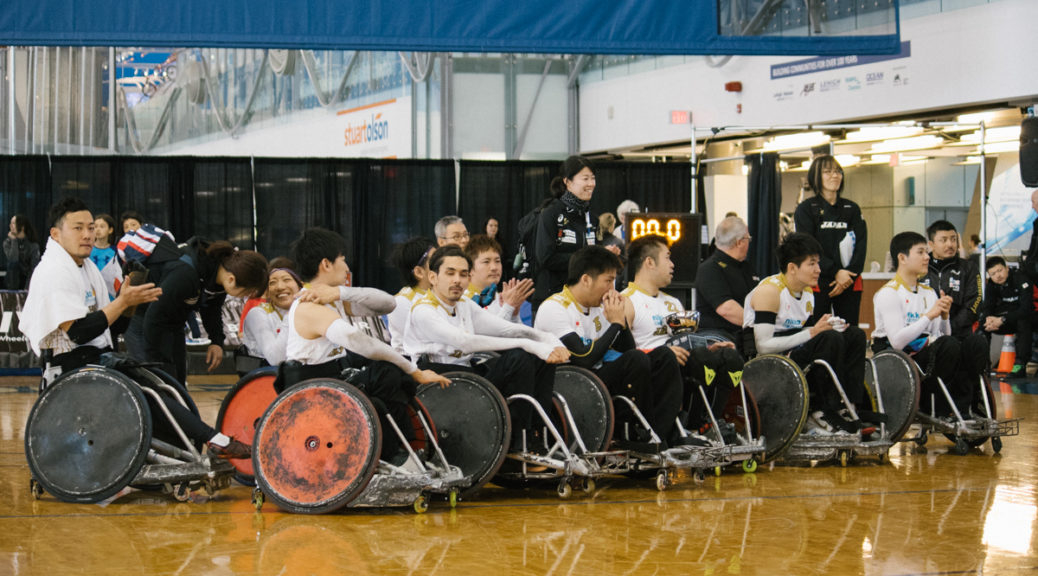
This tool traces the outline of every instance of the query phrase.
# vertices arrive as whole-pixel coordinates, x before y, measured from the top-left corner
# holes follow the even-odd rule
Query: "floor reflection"
[[[1002,456],[993,456],[989,444],[961,458],[949,453],[950,442],[933,437],[924,453],[910,444],[894,447],[886,464],[870,459],[844,469],[837,465],[764,467],[755,475],[732,472],[697,483],[685,474],[669,492],[656,493],[650,481],[621,478],[601,480],[594,494],[560,501],[551,487],[514,492],[490,486],[478,499],[462,502],[456,511],[436,502],[427,514],[418,516],[408,509],[378,511],[362,510],[317,517],[282,514],[269,502],[260,514],[253,511],[247,487],[235,487],[210,498],[200,496],[181,504],[159,493],[131,490],[102,505],[69,505],[48,496],[38,502],[30,497],[21,429],[35,395],[7,390],[0,405],[0,492],[6,496],[0,516],[0,573],[12,575],[86,573],[109,574],[457,574],[471,571],[528,574],[856,574],[1009,573],[1037,564],[1034,532],[1038,467],[1034,458],[1038,396],[1005,394],[998,408],[1023,419],[1020,436],[1006,439]],[[222,390],[198,392],[204,416],[214,418]]]

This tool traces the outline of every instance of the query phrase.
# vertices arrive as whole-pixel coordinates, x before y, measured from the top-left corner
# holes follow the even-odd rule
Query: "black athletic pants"
[[[635,349],[624,352],[620,357],[601,366],[595,372],[613,395],[622,395],[631,399],[638,407],[650,425],[664,443],[671,440],[676,419],[682,404],[682,381],[680,367],[672,351],[665,346],[654,349],[648,353]]]
[[[797,363],[802,369],[806,369],[815,360],[820,359],[829,363],[838,377],[847,397],[856,407],[871,410],[871,406],[867,404],[864,386],[864,377],[866,344],[864,332],[856,326],[850,325],[842,333],[835,330],[824,331],[790,352],[790,359]],[[823,367],[819,366],[812,369],[807,379],[811,396],[811,407],[819,409],[826,408],[838,410],[843,407],[843,403],[827,371]]]
[[[744,362],[739,353],[734,348],[723,348],[713,352],[704,347],[697,347],[691,351],[689,359],[681,369],[684,380],[684,402],[683,407],[689,414],[688,427],[693,430],[697,430],[710,421],[709,412],[697,387],[702,386],[709,402],[709,410],[719,421],[735,387],[741,379]]]
[[[974,391],[979,389],[979,377],[987,367],[987,342],[981,335],[973,334],[961,341],[952,336],[941,336],[913,356],[924,373],[920,401],[920,411],[928,414],[932,411],[937,417],[951,415],[951,410],[937,382],[937,378],[941,379],[963,417],[968,418],[968,409],[975,395]]]

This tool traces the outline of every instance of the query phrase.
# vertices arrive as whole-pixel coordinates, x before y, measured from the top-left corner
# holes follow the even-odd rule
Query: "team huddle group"
[[[405,286],[394,296],[377,289],[348,286],[346,242],[338,233],[316,227],[303,231],[291,247],[291,256],[272,259],[225,243],[193,239],[178,247],[171,234],[146,224],[118,241],[122,274],[106,281],[90,257],[95,242],[95,218],[83,201],[67,197],[52,207],[48,243],[31,283],[20,326],[44,364],[44,381],[99,359],[114,348],[113,333],[122,333],[131,359],[159,363],[182,383],[186,377],[185,324],[197,309],[212,342],[207,358],[212,368],[222,359],[223,329],[219,311],[226,296],[246,299],[240,331],[248,354],[278,368],[277,392],[312,377],[337,378],[348,367],[356,370],[350,381],[376,402],[381,418],[403,423],[418,384],[451,385],[444,372],[469,371],[485,377],[506,396],[523,393],[536,399],[550,416],[555,366],[566,362],[592,370],[613,394],[631,398],[652,428],[635,427],[634,435],[647,442],[654,434],[662,446],[709,444],[705,436],[740,382],[744,360],[757,354],[784,353],[803,367],[820,358],[831,364],[855,410],[851,412],[826,378],[809,378],[811,397],[807,434],[872,433],[885,416],[874,411],[864,387],[866,336],[857,326],[866,229],[857,206],[841,197],[843,171],[830,155],[815,159],[808,176],[817,195],[797,208],[798,232],[787,236],[776,251],[780,272],[757,282],[746,261],[751,239],[745,222],[733,215],[716,225],[716,251],[698,267],[696,299],[700,329],[718,336],[708,344],[684,347],[674,341],[675,319],[685,312],[681,301],[662,291],[673,281],[674,263],[665,237],[647,235],[620,246],[603,246],[589,206],[595,185],[594,166],[578,155],[565,161],[552,184],[553,198],[539,208],[530,247],[531,278],[504,280],[501,244],[486,235],[470,236],[462,219],[449,215],[435,225],[435,239],[415,237],[395,247],[392,259]],[[930,261],[927,237],[904,231],[890,240],[898,274],[877,293],[873,350],[891,347],[912,354],[925,372],[922,409],[929,411],[934,378],[942,376],[962,414],[973,405],[971,382],[986,369],[987,343],[981,335],[955,333],[957,313],[954,296],[924,284]],[[174,400],[162,400],[187,435],[222,458],[249,458],[251,446],[221,434]],[[538,436],[533,405],[510,404],[514,448]],[[392,433],[383,436],[382,459],[399,465],[409,454]],[[386,318],[390,339],[385,342],[364,324]],[[932,410],[946,416],[952,410],[938,393]],[[521,311],[528,300],[534,312],[532,326],[523,323]],[[717,434],[734,439],[734,427],[719,420]],[[631,281],[618,292],[618,278],[626,270]]]

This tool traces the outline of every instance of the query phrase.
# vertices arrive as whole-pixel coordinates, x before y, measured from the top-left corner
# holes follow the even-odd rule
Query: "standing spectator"
[[[1025,375],[1025,369],[1031,355],[1032,343],[1032,317],[1033,313],[1032,298],[1033,288],[1025,274],[1021,271],[1009,269],[1002,257],[996,256],[987,260],[986,266],[989,279],[986,286],[986,292],[980,312],[979,321],[980,329],[990,342],[992,334],[1015,334],[1016,358],[1011,375]]]
[[[114,300],[117,295],[122,279],[122,272],[114,245],[116,241],[116,230],[114,218],[107,214],[98,214],[94,221],[94,243],[90,257],[100,272],[109,292],[109,301]]]
[[[598,219],[591,214],[590,203],[596,185],[594,167],[587,158],[580,156],[570,156],[560,166],[559,174],[553,179],[550,186],[554,200],[540,212],[537,223],[535,247],[536,255],[535,260],[537,268],[534,297],[530,300],[535,309],[550,295],[561,291],[566,282],[570,258],[577,250],[597,243]]]
[[[807,234],[817,239],[823,247],[820,257],[821,275],[815,290],[815,318],[831,313],[855,327],[859,322],[862,285],[860,275],[864,267],[867,242],[867,226],[856,203],[841,196],[844,185],[844,172],[837,160],[831,155],[820,155],[813,160],[808,172],[807,181],[815,196],[806,199],[797,206],[794,217],[796,232]]]
[[[3,244],[4,251],[7,261],[5,287],[9,290],[20,290],[26,288],[33,271],[40,260],[40,250],[36,240],[34,229],[24,214],[16,214],[11,218],[9,226],[10,230]]]

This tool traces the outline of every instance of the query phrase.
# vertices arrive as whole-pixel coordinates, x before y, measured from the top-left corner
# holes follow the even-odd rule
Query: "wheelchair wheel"
[[[277,367],[263,367],[251,372],[237,382],[222,401],[216,423],[217,430],[246,444],[252,444],[258,422],[277,396],[273,383],[277,375]],[[243,484],[251,486],[255,484],[254,471],[251,459],[238,459],[229,461],[236,469],[235,479]]]
[[[115,495],[134,479],[144,464],[151,441],[152,427],[151,415],[145,398],[135,382],[119,372],[99,367],[86,367],[67,373],[53,383],[36,401],[29,415],[25,435],[25,452],[32,475],[47,492],[66,502],[94,503]]]
[[[193,399],[184,385],[171,375],[161,369],[154,367],[120,367],[115,369],[122,372],[140,385],[148,386],[164,395],[166,395],[155,384],[165,384],[170,386],[175,389],[184,400],[187,407],[196,417],[201,415]]]
[[[381,430],[375,408],[363,393],[345,382],[329,379],[312,379],[300,383],[280,395],[267,410],[257,426],[253,446],[253,465],[257,485],[267,497],[281,508],[290,512],[316,514],[334,511],[344,507],[364,490],[377,468],[381,445]]]
[[[875,375],[879,381],[887,421],[886,426],[889,441],[896,442],[905,434],[913,422],[918,409],[921,385],[921,375],[915,362],[904,353],[898,350],[888,349],[876,354],[872,360],[872,366],[867,366],[865,372],[865,388],[872,402],[872,410],[878,410],[876,384],[872,368],[875,367]]]
[[[416,397],[426,409],[434,422],[438,442],[448,463],[459,468],[464,476],[471,479],[471,484],[462,493],[463,498],[473,494],[496,474],[507,454],[511,430],[510,418],[506,402],[498,390],[486,379],[468,372],[450,372],[442,374],[453,382],[447,389],[431,383],[418,388]]]
[[[608,390],[603,382],[592,371],[574,366],[558,366],[555,375],[554,388],[566,401],[572,413],[577,430],[589,452],[601,452],[607,450],[612,438],[614,425],[614,414],[612,400]]]
[[[778,458],[792,445],[799,434],[808,414],[808,392],[806,380],[800,368],[789,358],[779,355],[761,355],[747,362],[744,367],[742,383],[756,400],[760,415],[761,431],[765,439],[765,450],[764,463]]]

